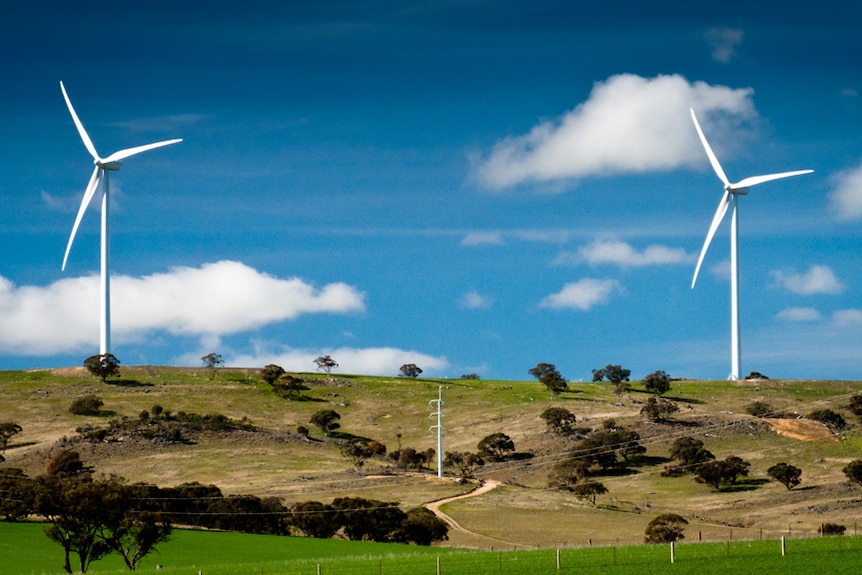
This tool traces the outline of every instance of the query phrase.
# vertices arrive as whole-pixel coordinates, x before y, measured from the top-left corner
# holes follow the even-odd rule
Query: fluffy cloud
[[[555,309],[572,309],[582,311],[588,311],[596,305],[606,303],[614,292],[622,290],[618,281],[610,279],[585,278],[578,281],[565,284],[560,292],[545,297],[540,303],[540,307]]]
[[[726,63],[730,61],[734,54],[736,46],[741,43],[743,37],[743,33],[740,29],[722,28],[712,28],[705,33],[704,37],[712,49],[712,57],[716,62]]]
[[[440,372],[451,367],[445,357],[437,357],[419,352],[388,347],[372,348],[343,348],[319,350],[306,350],[287,347],[282,347],[273,351],[258,350],[253,354],[226,357],[226,363],[232,366],[260,366],[272,363],[282,366],[285,370],[296,372],[311,371],[314,367],[313,360],[322,355],[329,355],[340,365],[335,371],[342,373],[373,375],[398,375],[401,364],[414,363],[426,372]]]
[[[832,209],[838,219],[843,220],[854,220],[862,218],[862,164],[856,167],[839,173],[833,179],[834,187],[828,195]]]
[[[637,252],[630,244],[616,240],[597,240],[588,245],[580,247],[575,253],[565,252],[559,254],[553,263],[557,265],[586,263],[592,266],[606,264],[617,265],[621,267],[640,267],[654,265],[664,265],[689,263],[693,261],[693,257],[688,254],[681,248],[671,248],[660,245],[650,245],[641,252]]]
[[[794,322],[811,322],[821,320],[821,315],[816,309],[808,307],[793,307],[782,310],[775,316],[779,319]]]
[[[125,340],[136,340],[155,330],[178,335],[223,335],[255,329],[267,324],[294,319],[304,313],[347,313],[365,310],[364,295],[353,287],[342,283],[334,283],[318,288],[298,278],[280,279],[233,261],[221,261],[196,268],[176,267],[167,272],[142,277],[112,276],[112,319],[113,335]],[[81,350],[92,346],[98,339],[99,277],[95,275],[61,280],[47,286],[16,286],[0,276],[0,351],[22,354],[47,355]]]
[[[829,294],[833,295],[841,293],[845,287],[834,274],[830,267],[823,265],[812,265],[806,274],[793,271],[786,272],[777,270],[771,272],[776,283],[791,292],[801,295]]]
[[[737,121],[755,118],[751,89],[735,89],[698,82],[690,83],[680,75],[663,75],[651,79],[624,73],[595,84],[588,100],[557,119],[536,125],[528,134],[508,138],[496,144],[489,157],[477,166],[478,176],[485,185],[497,189],[524,183],[618,173],[635,173],[672,169],[684,165],[703,165],[705,159],[687,108],[694,107],[712,142],[722,140],[721,126],[712,124],[709,119],[714,112]]]
[[[468,309],[482,309],[490,307],[492,303],[490,298],[477,292],[475,289],[461,296],[461,306]]]

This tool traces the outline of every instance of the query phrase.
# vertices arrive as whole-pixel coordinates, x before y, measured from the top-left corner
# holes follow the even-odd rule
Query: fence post
[[[316,569],[316,571],[317,575],[320,575],[321,573],[321,568],[320,564],[317,564]]]
[[[437,575],[441,575],[441,559],[439,555],[438,555],[436,559],[436,571]]]
[[[783,558],[786,554],[786,545],[785,536],[781,536],[781,555]]]
[[[556,549],[556,569],[559,571],[561,568],[561,558],[560,549]]]
[[[670,546],[670,560],[671,564],[675,564],[675,543],[671,541]]]

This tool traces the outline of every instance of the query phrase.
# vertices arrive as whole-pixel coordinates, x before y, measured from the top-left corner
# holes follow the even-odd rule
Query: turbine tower
[[[181,142],[181,139],[167,140],[117,151],[104,158],[100,157],[72,105],[62,81],[60,85],[63,96],[81,139],[94,161],[95,167],[84,193],[67,246],[62,266],[64,270],[80,222],[100,183],[102,184],[101,225],[101,302],[100,325],[100,355],[110,353],[110,297],[109,248],[109,172],[119,170],[124,159],[149,150]]]
[[[728,208],[732,204],[730,239],[731,283],[731,372],[728,379],[735,380],[740,378],[740,353],[741,352],[739,318],[738,265],[738,196],[747,195],[750,187],[774,180],[810,173],[814,170],[801,170],[749,177],[735,183],[729,181],[711,148],[697,120],[694,110],[691,109],[692,120],[712,166],[715,172],[724,185],[724,192],[709,229],[695,269],[691,287],[694,288],[703,260],[712,239]]]

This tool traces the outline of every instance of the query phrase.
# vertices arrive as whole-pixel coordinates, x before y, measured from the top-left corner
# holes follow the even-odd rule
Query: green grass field
[[[675,546],[675,564],[670,563],[669,545],[574,548],[559,549],[559,571],[556,549],[521,551],[478,551],[413,547],[404,545],[178,530],[169,542],[160,545],[157,552],[143,561],[137,572],[154,572],[159,564],[163,575],[316,575],[319,566],[321,575],[411,575],[436,573],[439,558],[440,572],[449,575],[476,575],[556,573],[586,573],[602,575],[634,575],[647,574],[702,575],[736,573],[757,573],[761,575],[822,572],[832,575],[856,574],[862,561],[862,537],[835,537],[786,540],[786,556],[782,556],[780,542],[776,540],[724,543],[680,543]],[[61,575],[62,549],[44,536],[45,525],[0,523],[0,573],[7,575]],[[128,572],[117,557],[110,556],[91,565],[90,572],[95,575],[116,575]]]

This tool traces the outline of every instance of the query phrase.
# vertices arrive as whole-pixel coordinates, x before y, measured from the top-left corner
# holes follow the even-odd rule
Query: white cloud
[[[438,357],[414,351],[388,347],[368,348],[346,348],[312,350],[291,348],[284,346],[274,350],[259,349],[253,354],[238,355],[225,357],[226,364],[237,367],[245,367],[262,366],[272,363],[282,366],[286,371],[299,372],[312,371],[316,368],[313,360],[322,355],[329,355],[340,365],[333,372],[338,373],[373,375],[398,375],[402,364],[413,363],[420,367],[426,374],[441,372],[451,367],[445,357]]]
[[[691,263],[694,259],[681,248],[672,248],[660,245],[650,245],[641,252],[637,252],[630,244],[617,240],[596,240],[589,245],[580,247],[575,253],[569,252],[563,252],[556,257],[553,263],[557,265],[586,263],[592,266],[607,264],[617,265],[621,267],[640,267],[654,265],[665,265]]]
[[[712,49],[712,57],[715,61],[723,63],[729,62],[734,55],[735,49],[741,42],[743,38],[743,33],[740,29],[722,28],[712,28],[705,33],[704,37]]]
[[[805,307],[792,307],[783,310],[778,313],[776,317],[779,319],[794,322],[811,322],[821,320],[821,315],[815,308]]]
[[[862,218],[862,163],[857,167],[840,172],[833,178],[834,187],[828,195],[832,210],[839,220],[854,220]]]
[[[318,288],[298,278],[280,279],[258,271],[239,262],[223,261],[203,265],[199,268],[177,267],[167,272],[142,277],[112,276],[112,324],[114,339],[137,340],[154,331],[162,331],[176,335],[217,336],[255,329],[267,324],[294,319],[300,315],[314,313],[347,313],[365,310],[364,295],[354,287],[341,283],[334,283]],[[99,277],[94,275],[60,280],[47,286],[16,286],[0,276],[0,351],[20,354],[49,355],[91,348],[98,339]]]
[[[636,173],[671,169],[685,165],[704,165],[704,154],[692,124],[688,108],[693,107],[710,135],[710,142],[723,140],[719,125],[710,124],[710,114],[718,113],[736,120],[753,119],[756,115],[752,102],[752,90],[709,85],[703,82],[690,83],[680,75],[668,75],[646,78],[624,73],[595,84],[588,100],[557,119],[539,124],[526,135],[507,138],[496,145],[489,156],[476,167],[480,180],[489,187],[498,189],[523,183],[619,173]]]
[[[847,97],[857,97],[859,93],[855,90],[851,88],[845,88],[840,91],[840,95]]]
[[[475,289],[461,296],[461,306],[468,309],[482,309],[490,307],[493,301],[488,297],[479,293]]]
[[[821,265],[812,265],[807,273],[799,273],[792,271],[786,272],[774,269],[771,273],[777,284],[791,292],[801,295],[829,294],[834,295],[840,293],[846,288],[835,275],[829,266]]]
[[[503,234],[499,231],[477,231],[468,233],[461,241],[461,245],[466,246],[493,245],[502,245],[504,242]]]
[[[565,284],[560,292],[545,297],[540,304],[541,308],[562,309],[573,309],[583,311],[588,311],[596,305],[606,303],[614,291],[621,291],[621,287],[618,281],[610,279],[585,278],[578,281]]]
[[[846,309],[842,310],[838,310],[833,313],[832,319],[835,324],[839,326],[853,326],[862,325],[862,310],[858,309]]]

